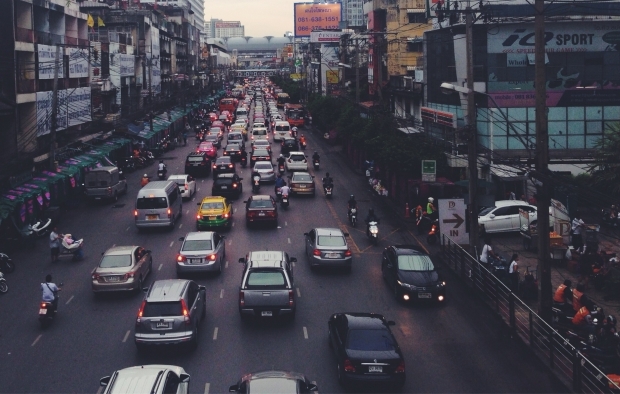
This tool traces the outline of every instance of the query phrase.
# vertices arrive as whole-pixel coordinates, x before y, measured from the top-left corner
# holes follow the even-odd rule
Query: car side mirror
[[[489,218],[491,219],[495,218],[495,215],[493,214],[489,214]]]
[[[199,285],[199,290],[202,291],[206,291],[206,286],[202,285]]]
[[[290,260],[292,262],[297,262],[297,259],[295,257],[291,257]]]
[[[309,392],[314,392],[318,391],[318,388],[316,384],[310,383],[306,385],[306,391]]]
[[[181,237],[177,240],[182,241],[184,240],[184,237]]]
[[[240,258],[239,261],[239,263],[245,264],[246,262],[245,258]]]
[[[247,203],[249,201],[245,200],[244,199],[243,203]]]
[[[106,376],[100,379],[100,386],[106,387],[108,385],[111,378],[111,376]]]
[[[180,374],[180,381],[183,383],[188,383],[190,380],[190,375],[185,373],[181,373],[183,374]]]
[[[348,233],[343,233],[344,236],[348,237],[351,235]]]
[[[103,256],[105,252],[102,252],[101,255]]]
[[[395,326],[396,322],[395,324],[395,321],[391,321],[391,320],[387,322],[388,326]]]
[[[199,206],[202,204],[200,203],[195,204],[198,206]]]
[[[149,254],[153,251],[150,250],[145,250],[144,253]]]
[[[302,234],[305,236],[309,236],[309,233],[306,232]]]
[[[237,385],[231,385],[229,388],[229,392],[238,392],[239,388],[239,386]]]
[[[149,289],[149,287],[143,287],[142,290],[144,293],[147,293]]]

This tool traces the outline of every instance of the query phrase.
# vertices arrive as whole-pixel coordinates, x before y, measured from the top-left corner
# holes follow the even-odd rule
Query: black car
[[[256,392],[263,393],[279,393],[284,394],[288,393],[292,394],[305,393],[309,393],[318,391],[316,384],[314,384],[306,377],[303,374],[289,371],[268,370],[244,375],[236,385],[230,386],[229,392],[246,393],[252,393]]]
[[[219,174],[226,173],[236,173],[236,167],[234,163],[229,156],[224,156],[216,159],[212,166],[214,179],[218,177]]]
[[[365,386],[376,384],[378,389],[399,389],[403,387],[405,382],[405,362],[400,348],[389,327],[396,324],[392,321],[387,321],[384,316],[372,313],[336,313],[331,316],[328,322],[328,330],[329,344],[335,353],[337,365],[337,374],[340,384],[345,387],[357,384]]]
[[[253,167],[255,162],[260,161],[267,161],[271,162],[271,152],[266,149],[254,149],[250,158],[250,166]]]
[[[219,196],[231,198],[237,198],[241,195],[243,187],[241,181],[244,178],[240,178],[238,174],[234,173],[222,173],[217,176],[213,183],[212,190],[212,196]]]
[[[431,300],[441,302],[445,301],[446,293],[446,286],[429,255],[423,251],[420,247],[413,245],[396,245],[387,247],[383,252],[381,266],[383,278],[391,288],[397,300],[409,301],[424,300]]]
[[[300,151],[300,149],[299,142],[294,138],[287,137],[282,140],[281,145],[281,153],[285,155],[292,151]]]
[[[191,152],[187,157],[185,163],[185,169],[184,173],[189,175],[198,176],[208,176],[211,171],[211,161],[205,152]]]
[[[247,160],[247,154],[245,150],[242,145],[238,144],[230,143],[225,147],[223,154],[225,156],[226,156],[230,157],[232,161],[238,162],[241,161],[242,157],[245,156]]]

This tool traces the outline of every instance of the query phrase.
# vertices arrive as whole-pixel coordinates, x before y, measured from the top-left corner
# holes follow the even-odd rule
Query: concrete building
[[[206,38],[224,38],[241,37],[245,36],[245,29],[240,21],[224,21],[220,19],[212,19],[205,22],[205,34]]]
[[[338,2],[341,3],[342,15],[342,21],[347,22],[347,27],[351,28],[356,27],[365,27],[367,19],[363,8],[364,0],[341,0],[335,1],[313,0],[314,3],[334,3]]]

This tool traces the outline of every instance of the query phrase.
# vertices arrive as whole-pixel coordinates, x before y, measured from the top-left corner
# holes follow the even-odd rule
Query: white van
[[[135,224],[138,229],[153,227],[165,227],[174,228],[175,220],[182,215],[182,199],[177,184],[172,181],[153,181],[144,186],[138,193],[135,206],[134,214]]]
[[[290,132],[291,128],[289,123],[286,121],[276,121],[274,128],[274,141],[279,141],[289,136],[290,136]]]
[[[252,129],[252,133],[251,138],[252,140],[256,140],[261,139],[268,140],[268,132],[266,128],[264,127],[256,127]]]
[[[237,109],[235,113],[235,117],[238,119],[240,117],[245,117],[247,118],[249,114],[247,109],[243,107],[241,107]]]

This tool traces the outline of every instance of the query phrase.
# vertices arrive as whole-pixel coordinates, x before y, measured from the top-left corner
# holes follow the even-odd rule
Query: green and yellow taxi
[[[247,125],[238,123],[232,124],[229,131],[232,132],[237,131],[242,133],[244,141],[245,140],[247,140],[247,136],[248,132]]]
[[[211,196],[209,197],[205,197],[201,202],[197,204],[199,207],[196,217],[197,230],[201,230],[206,228],[221,227],[231,227],[233,218],[232,219],[233,211],[230,201],[223,197],[217,196]]]

